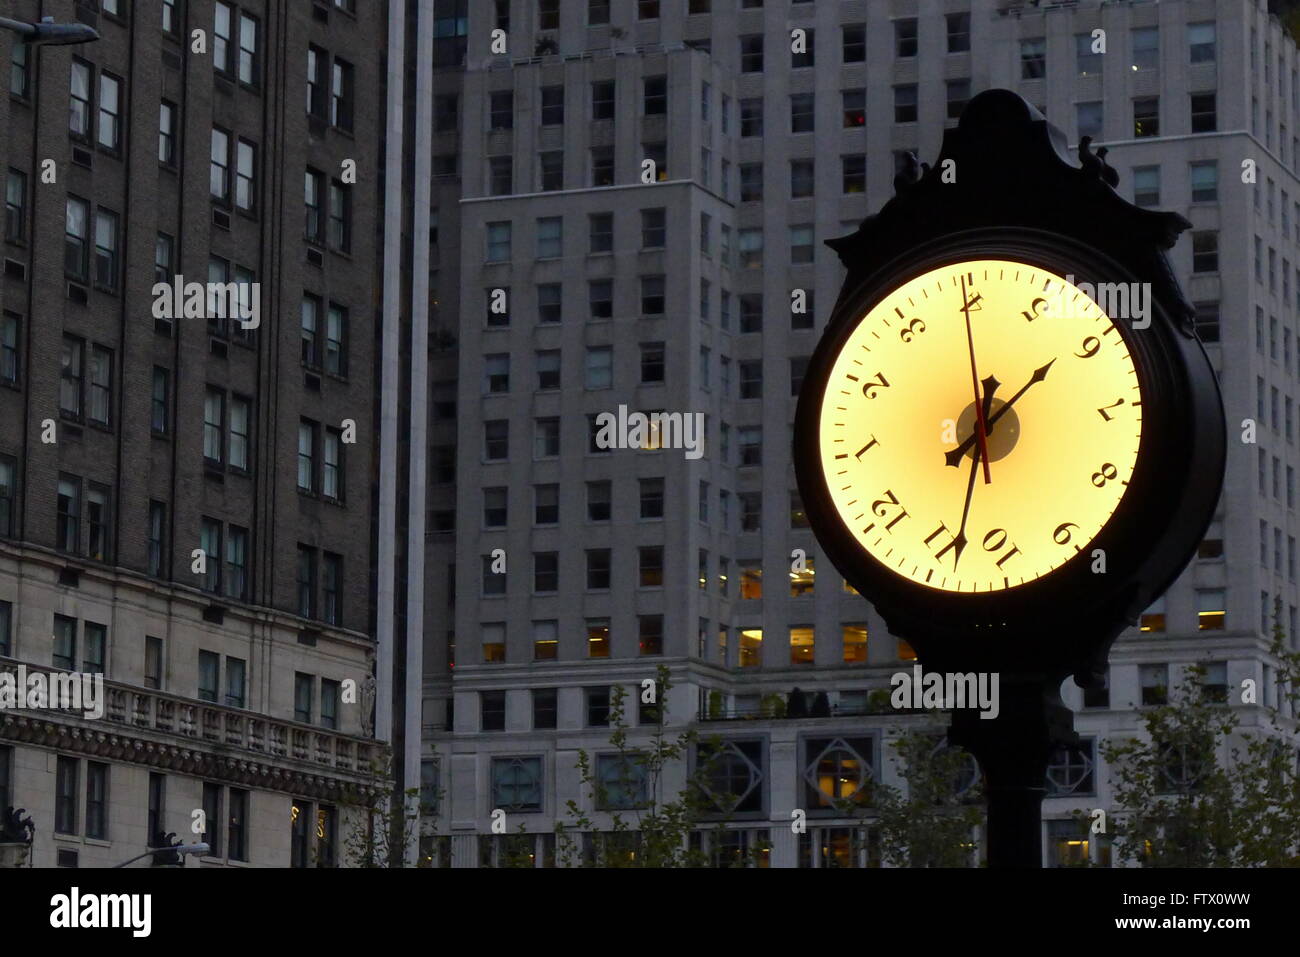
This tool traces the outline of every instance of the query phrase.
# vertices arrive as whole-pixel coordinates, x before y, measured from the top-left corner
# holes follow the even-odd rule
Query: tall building
[[[1080,842],[1072,809],[1110,806],[1111,790],[1097,740],[1140,728],[1141,708],[1160,701],[1188,663],[1201,660],[1225,691],[1252,677],[1272,704],[1277,682],[1266,649],[1276,597],[1291,635],[1296,633],[1295,400],[1300,391],[1300,130],[1297,46],[1261,3],[1250,0],[1044,4],[983,0],[815,3],[790,0],[436,1],[422,70],[418,196],[406,215],[428,215],[429,230],[407,228],[415,259],[428,255],[430,363],[409,396],[428,390],[426,513],[421,574],[423,641],[423,785],[437,809],[421,849],[426,862],[450,867],[500,864],[507,847],[490,826],[498,809],[539,866],[548,863],[570,799],[610,828],[574,769],[579,748],[591,754],[596,777],[617,780],[607,728],[610,685],[628,688],[632,747],[647,742],[650,713],[635,704],[644,680],[669,667],[668,726],[722,737],[725,752],[711,780],[726,836],[705,838],[724,860],[745,849],[770,866],[866,866],[875,854],[831,801],[853,795],[867,776],[894,783],[890,743],[899,722],[878,694],[912,655],[826,561],[806,524],[790,464],[791,429],[800,380],[844,275],[821,241],[848,233],[890,198],[896,165],[907,150],[930,162],[969,97],[990,86],[1018,90],[1075,143],[1085,134],[1108,146],[1126,199],[1183,213],[1194,225],[1170,256],[1222,379],[1228,422],[1257,421],[1256,444],[1232,444],[1222,509],[1191,567],[1114,647],[1106,690],[1087,695],[1065,683],[1084,744],[1054,759],[1045,809],[1045,861],[1111,860],[1108,844]],[[703,456],[672,448],[600,448],[595,417],[621,409],[705,414]],[[806,834],[791,829],[792,810],[807,810]],[[684,783],[685,766],[665,781],[669,796]],[[406,24],[423,40],[428,20]]]
[[[388,787],[371,723],[374,605],[371,588],[374,313],[383,16],[373,5],[352,0],[58,0],[14,0],[4,12],[19,19],[81,20],[96,27],[102,39],[80,46],[32,47],[0,32],[0,58],[9,65],[9,95],[0,99],[7,200],[0,307],[0,674],[82,672],[104,676],[103,717],[65,710],[0,709],[0,807],[23,807],[35,826],[36,866],[108,866],[135,856],[167,832],[212,846],[202,865],[325,865],[340,862],[352,804]]]

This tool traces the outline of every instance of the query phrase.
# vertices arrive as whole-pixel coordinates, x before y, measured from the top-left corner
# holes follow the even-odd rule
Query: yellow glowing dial
[[[1088,295],[1062,277],[1037,266],[1006,260],[971,260],[927,271],[893,290],[860,319],[835,358],[825,387],[819,424],[820,463],[834,507],[861,547],[896,573],[937,590],[986,592],[1014,588],[1046,575],[1084,549],[1108,522],[1125,493],[1137,460],[1142,428],[1142,391],[1124,332]]]

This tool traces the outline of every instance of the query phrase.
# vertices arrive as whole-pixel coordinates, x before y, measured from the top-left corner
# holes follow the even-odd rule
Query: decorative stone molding
[[[107,704],[103,719],[85,719],[79,712],[54,710],[0,711],[0,738],[88,756],[136,764],[268,790],[321,799],[369,799],[389,790],[387,747],[380,742],[155,691],[105,681]],[[17,662],[2,661],[0,671],[17,672]],[[54,669],[27,664],[28,673]]]

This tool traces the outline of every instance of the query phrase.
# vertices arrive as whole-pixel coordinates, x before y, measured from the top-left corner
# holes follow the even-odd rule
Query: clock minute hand
[[[1006,412],[1036,383],[1044,380],[1050,368],[1056,360],[1054,359],[1043,366],[1035,370],[1027,383],[1018,391],[1000,408],[987,419],[986,426],[989,431]],[[961,459],[976,441],[976,433],[972,434],[956,448],[945,453],[946,464],[950,466],[957,466]]]
[[[977,450],[972,460],[965,497],[960,527],[950,546],[954,551],[954,571],[956,570],[962,553],[968,541],[965,535],[972,499],[975,480],[982,457],[981,451]],[[995,392],[1000,384],[994,377],[990,376],[983,380],[984,394],[981,406],[986,418]],[[936,556],[936,560],[943,555],[943,550]]]

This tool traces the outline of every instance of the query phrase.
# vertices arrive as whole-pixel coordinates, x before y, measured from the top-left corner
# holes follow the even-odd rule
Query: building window
[[[95,228],[94,281],[99,288],[112,292],[116,290],[119,265],[118,254],[118,215],[100,207],[96,213]]]
[[[1134,201],[1135,205],[1146,207],[1158,206],[1160,202],[1160,168],[1156,166],[1134,167],[1133,173],[1134,193]]]
[[[842,27],[842,58],[844,63],[856,63],[865,62],[866,56],[866,29],[865,24],[847,24]]]
[[[970,50],[970,13],[948,13],[946,17],[947,43],[947,53],[966,52]]]
[[[1212,202],[1217,200],[1217,161],[1210,160],[1190,163],[1191,196],[1192,202]],[[1283,216],[1286,217],[1286,204],[1283,203]],[[1284,222],[1283,233],[1288,232]]]
[[[1158,27],[1133,28],[1131,32],[1132,55],[1131,66],[1134,71],[1159,69],[1159,32]]]
[[[88,534],[87,558],[97,561],[107,562],[112,560],[110,511],[111,505],[110,491],[107,487],[90,482],[87,489],[86,502],[86,511]]]
[[[810,93],[795,94],[790,97],[791,109],[791,133],[813,132],[815,125],[815,103],[814,94]]]
[[[313,492],[317,491],[316,470],[316,453],[319,443],[319,424],[311,420],[301,419],[298,431],[298,487],[300,491]]]
[[[65,229],[65,254],[64,258],[65,272],[70,278],[83,282],[87,281],[89,269],[89,203],[69,195],[66,204]]]
[[[713,806],[711,810],[720,814],[759,813],[763,810],[764,770],[763,743],[758,740],[737,740],[719,744],[705,743],[697,744],[696,767],[707,768],[703,789]]]
[[[10,94],[24,100],[28,99],[30,94],[30,72],[29,67],[30,45],[15,36],[12,40],[11,55]]]
[[[541,259],[552,258],[559,258],[562,253],[562,217],[545,217],[538,219],[536,224],[537,258]]]
[[[235,186],[235,204],[237,209],[248,214],[254,213],[256,208],[256,146],[250,142],[240,138],[236,143]]]
[[[741,73],[747,73],[762,72],[764,63],[764,37],[760,34],[739,37],[740,49]]]
[[[198,678],[197,695],[200,700],[216,703],[219,686],[220,656],[213,652],[200,650],[198,658]]]
[[[1041,79],[1045,76],[1046,66],[1046,39],[1041,37],[1024,39],[1020,40],[1020,51],[1021,79]]]
[[[1216,26],[1214,22],[1188,24],[1188,31],[1189,61],[1194,64],[1214,62],[1216,58]]]
[[[842,191],[846,194],[864,193],[866,188],[866,156],[861,154],[842,156]]]
[[[54,831],[71,835],[78,833],[78,784],[79,760],[71,757],[58,756],[56,768],[55,819]]]
[[[1212,229],[1192,232],[1192,272],[1197,273],[1218,272],[1218,233]]]
[[[157,690],[163,688],[163,639],[151,636],[145,636],[144,687]]]
[[[247,849],[246,844],[248,829],[248,791],[231,787],[228,792],[229,814],[227,832],[227,855],[230,860],[247,861]]]
[[[246,529],[233,525],[227,528],[226,541],[226,554],[224,572],[226,597],[239,601],[248,600],[247,585],[248,580],[247,567],[248,534]]]
[[[480,709],[480,731],[505,731],[506,692],[502,691],[483,691],[479,693]]]
[[[0,536],[8,537],[14,534],[16,511],[16,486],[17,464],[13,457],[0,455]]]
[[[1133,100],[1134,132],[1134,137],[1153,137],[1159,135],[1159,97],[1144,97]]]
[[[106,73],[101,73],[99,81],[98,145],[113,152],[119,150],[121,137],[121,91],[122,81]]]
[[[895,54],[897,58],[911,58],[916,56],[918,51],[918,22],[916,18],[894,20]]]
[[[666,211],[660,207],[656,209],[645,209],[641,210],[642,226],[642,249],[661,248],[665,245],[666,233]]]
[[[1142,633],[1163,633],[1166,629],[1166,614],[1165,595],[1155,599],[1152,603],[1139,617],[1139,628]]]
[[[294,679],[294,717],[296,721],[303,723],[311,723],[313,719],[314,706],[315,679],[312,675],[295,672]]]
[[[917,86],[913,84],[906,84],[893,87],[894,99],[894,123],[912,123],[917,122],[918,114]]]
[[[337,252],[346,253],[351,252],[351,192],[339,180],[331,180],[329,191],[329,211],[328,234],[330,248]]]
[[[1213,132],[1217,130],[1216,93],[1212,92],[1194,94],[1190,95],[1191,129],[1192,133]]]
[[[55,614],[53,619],[52,667],[66,671],[72,671],[76,666],[76,649],[77,623],[75,619]]]
[[[5,241],[15,243],[22,243],[25,239],[27,179],[25,173],[9,167],[6,186]]]
[[[200,547],[204,554],[204,570],[203,589],[216,594],[220,589],[222,550],[221,546],[222,532],[222,523],[206,517],[201,520],[200,535]]]
[[[92,117],[91,98],[93,67],[84,61],[74,58],[71,63],[70,79],[69,130],[72,136],[85,141],[90,138]]]
[[[74,476],[60,473],[57,483],[57,536],[56,541],[58,550],[72,554],[80,554],[81,481]]]
[[[354,101],[354,68],[350,63],[336,57],[332,63],[331,80],[330,121],[335,128],[348,132],[353,130]]]
[[[304,192],[305,214],[305,227],[304,238],[311,242],[323,244],[325,240],[324,231],[324,219],[322,215],[323,174],[309,168],[306,170]]]
[[[1156,665],[1141,665],[1139,670],[1142,706],[1160,706],[1168,703],[1168,666],[1163,664]]]
[[[1213,630],[1223,630],[1226,626],[1226,618],[1225,589],[1197,589],[1196,593],[1198,616],[1198,630],[1202,631]]]
[[[515,812],[542,811],[542,757],[516,757],[511,758],[493,758],[491,768],[492,807]]]
[[[302,618],[316,619],[316,549],[300,544],[297,549],[296,575],[297,597],[297,612]]]
[[[610,549],[590,549],[586,551],[587,579],[587,589],[601,591],[610,589]]]

